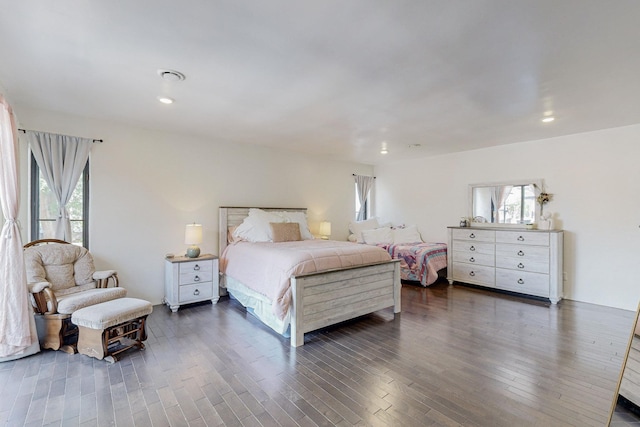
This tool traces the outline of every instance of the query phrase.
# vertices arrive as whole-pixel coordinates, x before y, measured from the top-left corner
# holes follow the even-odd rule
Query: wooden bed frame
[[[297,347],[304,344],[304,333],[322,328],[393,306],[395,314],[401,312],[400,293],[401,288],[400,275],[400,263],[397,259],[390,261],[296,276],[291,278],[291,284],[293,300],[291,307],[291,347]],[[250,207],[221,207],[219,211],[220,257],[228,243],[227,239],[228,227],[240,225],[249,212]],[[296,208],[259,208],[268,211],[301,211],[306,213],[306,209]]]

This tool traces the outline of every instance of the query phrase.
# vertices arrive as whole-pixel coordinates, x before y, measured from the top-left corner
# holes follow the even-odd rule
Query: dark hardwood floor
[[[233,301],[224,298],[218,303],[187,307],[172,315],[166,306],[156,306],[149,317],[147,350],[129,353],[114,365],[84,356],[48,351],[19,360],[0,364],[0,424],[11,426],[205,426],[209,425],[290,426],[597,426],[605,425],[634,316],[634,312],[563,300],[559,306],[440,282],[429,288],[403,285],[402,314],[395,318],[389,309],[328,329],[306,335],[305,346],[293,350],[287,340],[270,331]]]

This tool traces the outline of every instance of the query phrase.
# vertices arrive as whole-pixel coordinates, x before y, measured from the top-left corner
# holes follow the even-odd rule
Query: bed
[[[304,333],[309,332],[390,307],[397,313],[401,311],[400,298],[400,261],[391,259],[386,253],[373,261],[366,255],[361,256],[365,263],[356,265],[357,256],[351,252],[361,245],[345,242],[311,240],[298,243],[302,248],[296,249],[298,242],[268,243],[229,242],[229,229],[240,225],[249,215],[250,207],[221,207],[219,213],[221,286],[230,292],[234,297],[268,326],[281,334],[290,333],[291,346],[296,347],[304,345]],[[251,269],[244,268],[245,273],[265,274],[279,265],[280,259],[275,250],[278,245],[286,252],[314,252],[312,246],[321,245],[319,260],[310,261],[301,268],[295,267],[291,276],[285,279],[288,287],[284,290],[276,283],[277,291],[263,291],[270,283],[244,283],[243,279],[250,282],[250,277],[242,276],[242,269],[237,265],[246,265],[246,259],[240,260],[238,253],[245,251],[254,257],[252,263],[258,263],[260,259],[268,258],[269,266],[254,265]],[[347,252],[347,259],[337,268],[327,261],[331,252]],[[306,209],[276,208],[259,208],[268,212],[282,211],[306,213]],[[317,264],[317,271],[311,271],[310,264]],[[283,301],[289,299],[283,308],[281,299],[284,295]],[[263,282],[273,282],[272,278]],[[378,248],[378,252],[385,252]]]
[[[392,227],[390,223],[380,225],[376,217],[362,221],[355,221],[349,224],[350,233],[349,241],[378,246],[386,250],[393,259],[401,260],[401,279],[406,281],[417,282],[426,287],[435,282],[439,276],[439,271],[443,271],[447,266],[447,245],[443,243],[424,243],[416,225]]]
[[[401,279],[405,281],[418,282],[423,286],[428,286],[432,284],[438,279],[440,271],[447,267],[447,245],[443,243],[404,243],[400,244],[380,244],[376,245],[388,251],[392,258],[400,261],[401,275]]]

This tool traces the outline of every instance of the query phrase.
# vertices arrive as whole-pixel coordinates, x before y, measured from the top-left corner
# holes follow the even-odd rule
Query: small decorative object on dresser
[[[454,281],[547,298],[555,305],[563,296],[563,232],[559,230],[544,231],[540,230],[483,228],[477,227],[470,228],[449,227],[449,235],[448,280],[452,285]]]
[[[164,302],[168,305],[172,312],[176,312],[181,305],[210,300],[216,304],[219,298],[218,257],[210,254],[206,254],[197,258],[181,257],[166,258],[165,263],[165,295]]]

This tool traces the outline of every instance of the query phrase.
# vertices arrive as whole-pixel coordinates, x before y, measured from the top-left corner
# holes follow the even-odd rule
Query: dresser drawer
[[[207,299],[211,299],[213,295],[213,288],[212,283],[210,280],[209,282],[185,285],[179,286],[179,303],[187,303],[193,301],[198,301]]]
[[[539,261],[535,260],[518,258],[510,257],[501,257],[496,259],[496,267],[520,271],[540,273],[549,274],[549,263],[548,259],[544,261]]]
[[[512,231],[496,231],[495,240],[498,243],[510,243],[522,245],[530,245],[549,246],[550,238],[549,233],[543,232],[534,232]]]
[[[475,253],[484,254],[488,254],[493,256],[495,252],[495,245],[492,243],[472,242],[466,241],[460,241],[456,240],[453,244],[453,251],[458,251],[467,253],[471,255]]]
[[[460,263],[461,264],[456,263],[453,267],[453,280],[466,283],[478,284],[489,287],[494,287],[495,283],[495,268],[493,267],[475,265]]]
[[[465,251],[453,251],[453,260],[456,264],[457,262],[472,264],[488,266],[495,267],[495,258],[493,254],[489,254],[477,253]]]
[[[508,270],[498,268],[496,271],[496,287],[501,289],[544,297],[549,297],[549,276],[544,274],[520,271]]]
[[[475,230],[472,228],[465,228],[463,229],[453,229],[453,239],[458,240],[478,241],[483,242],[495,242],[495,231],[491,230]]]
[[[520,259],[530,261],[542,262],[549,263],[549,247],[528,246],[518,245],[496,244],[496,259],[506,257]]]

